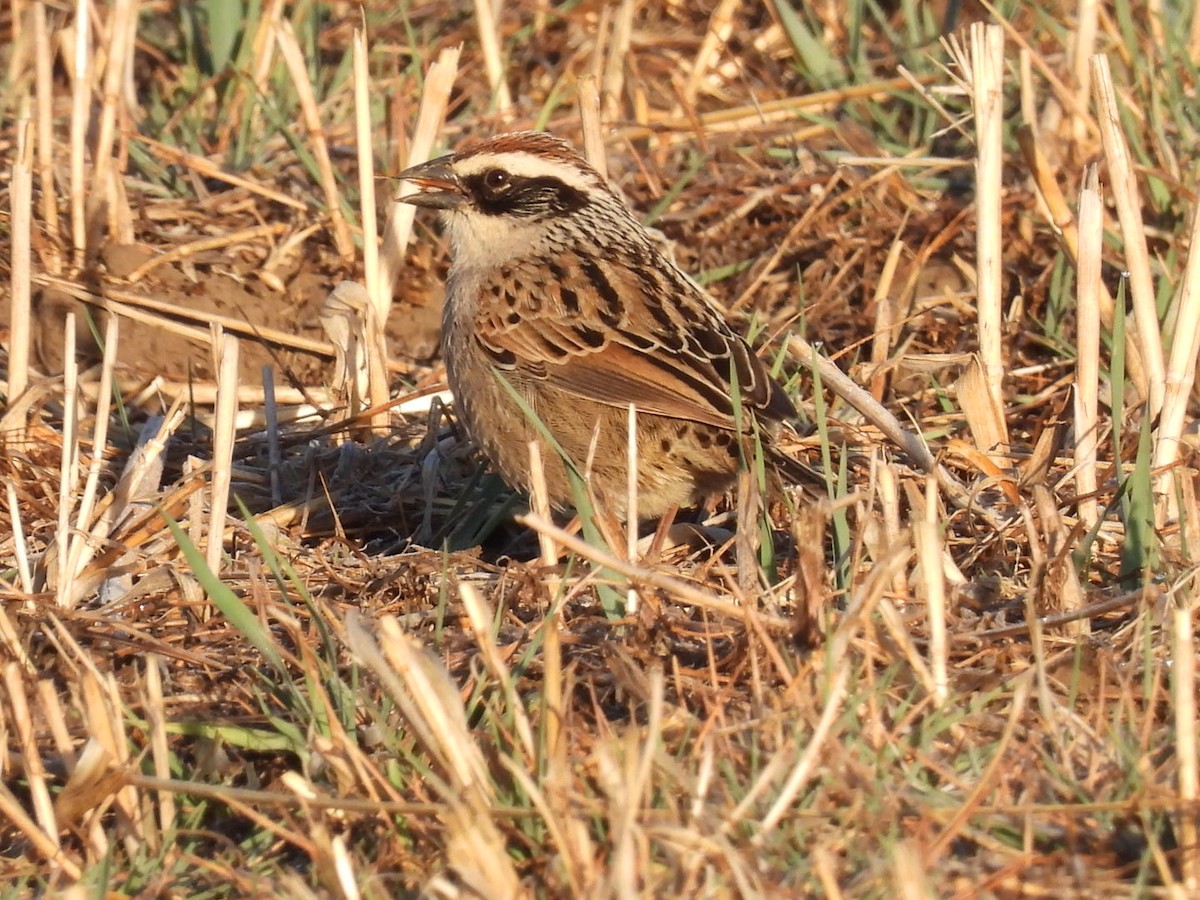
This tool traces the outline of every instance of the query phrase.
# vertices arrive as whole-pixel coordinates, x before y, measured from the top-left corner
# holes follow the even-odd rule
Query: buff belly
[[[586,473],[593,497],[622,519],[627,515],[627,409],[603,404],[554,389],[541,380],[523,379],[515,372],[500,373],[483,359],[465,366],[448,351],[447,362],[450,383],[464,426],[509,485],[527,490],[531,487],[529,442],[535,440],[542,442],[542,457],[550,503],[559,508],[574,508],[576,501],[562,456],[547,443],[539,430],[500,379],[505,376],[580,473]],[[732,432],[718,428],[642,413],[637,420],[638,518],[659,518],[671,508],[693,506],[709,494],[728,488],[737,473],[737,454]],[[464,387],[463,377],[479,379]]]

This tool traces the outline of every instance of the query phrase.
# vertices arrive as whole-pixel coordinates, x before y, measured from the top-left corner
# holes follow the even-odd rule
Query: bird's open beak
[[[445,210],[454,209],[466,199],[459,179],[450,165],[451,156],[445,156],[410,168],[395,176],[401,180],[410,182],[421,188],[421,192],[407,195],[397,198],[404,202],[417,206]]]

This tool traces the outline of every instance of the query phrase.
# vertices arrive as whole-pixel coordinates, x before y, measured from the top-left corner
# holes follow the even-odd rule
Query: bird
[[[636,409],[637,519],[652,520],[698,504],[735,483],[740,457],[757,431],[776,467],[789,460],[775,449],[771,438],[780,423],[796,419],[796,409],[779,382],[703,291],[667,256],[627,203],[568,142],[546,132],[507,132],[469,142],[452,153],[402,171],[397,177],[420,189],[398,199],[440,212],[450,248],[441,342],[449,385],[464,429],[512,488],[531,488],[529,442],[550,436],[558,447],[543,453],[546,490],[554,507],[568,509],[577,506],[564,456],[589,477],[592,491],[616,517],[626,520],[629,404]]]

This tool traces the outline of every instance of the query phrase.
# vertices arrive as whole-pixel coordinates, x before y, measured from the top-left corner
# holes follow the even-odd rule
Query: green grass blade
[[[258,618],[209,567],[202,554],[177,522],[164,510],[160,510],[160,514],[166,522],[188,563],[189,568],[209,598],[226,619],[258,650],[281,677],[291,680],[287,667],[273,640],[267,633]]]

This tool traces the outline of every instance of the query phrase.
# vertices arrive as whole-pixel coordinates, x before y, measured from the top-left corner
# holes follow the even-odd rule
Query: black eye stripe
[[[586,205],[588,201],[586,193],[553,176],[521,176],[495,169],[490,169],[483,172],[467,176],[462,180],[478,211],[492,215],[504,215],[535,219],[572,213]],[[499,178],[498,171],[508,177]]]

